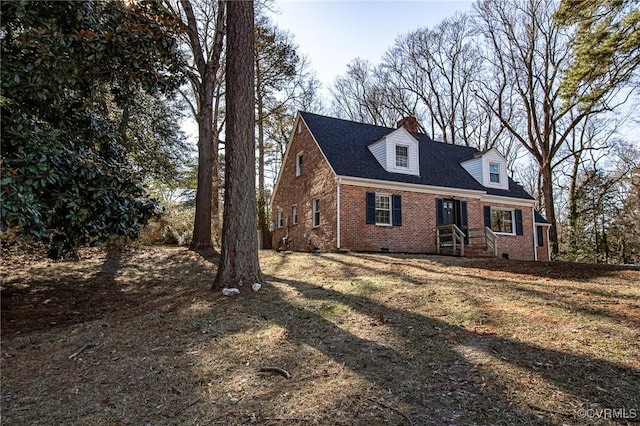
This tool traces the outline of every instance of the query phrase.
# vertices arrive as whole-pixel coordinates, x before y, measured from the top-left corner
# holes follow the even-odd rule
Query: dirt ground
[[[1,419],[5,425],[141,425],[335,424],[340,425],[631,424],[640,422],[640,270],[613,266],[378,254],[318,254],[261,252],[261,264],[267,283],[256,293],[245,288],[240,296],[228,297],[209,289],[215,275],[215,255],[194,253],[178,247],[134,247],[122,252],[86,249],[79,262],[53,262],[34,256],[4,256],[1,262]]]

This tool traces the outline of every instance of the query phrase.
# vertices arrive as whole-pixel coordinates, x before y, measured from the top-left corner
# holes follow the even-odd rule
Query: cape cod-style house
[[[533,198],[508,176],[506,161],[494,148],[481,153],[474,148],[437,142],[418,132],[418,124],[414,116],[398,121],[397,129],[359,123],[300,111],[297,117],[274,190],[271,206],[273,216],[274,246],[295,250],[354,251],[450,254],[469,256],[492,256],[524,260],[549,260],[548,222],[535,211]]]

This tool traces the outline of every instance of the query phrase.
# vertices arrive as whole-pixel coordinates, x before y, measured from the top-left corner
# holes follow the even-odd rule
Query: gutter
[[[538,261],[537,250],[538,245],[537,236],[537,232],[535,218],[535,208],[533,207],[531,208],[532,216],[532,221],[533,229],[532,227],[533,233],[533,247],[534,261]]]
[[[337,230],[336,235],[337,249],[339,250],[341,247],[341,217],[340,213],[341,207],[341,179],[339,176],[337,179]]]

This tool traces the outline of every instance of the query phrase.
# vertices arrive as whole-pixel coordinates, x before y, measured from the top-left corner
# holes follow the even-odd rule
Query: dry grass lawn
[[[2,262],[2,304],[1,393],[2,425],[151,425],[324,424],[347,425],[624,424],[640,421],[640,270],[607,266],[464,259],[447,257],[379,254],[315,254],[262,252],[261,262],[268,284],[255,294],[248,290],[231,299],[209,289],[215,270],[215,258],[172,247],[137,247],[121,253],[87,249],[78,263],[55,263],[35,258],[5,257]],[[291,374],[290,378],[264,367],[277,367]]]

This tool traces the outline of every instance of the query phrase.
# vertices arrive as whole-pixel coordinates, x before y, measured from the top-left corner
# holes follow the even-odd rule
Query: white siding
[[[469,174],[485,187],[495,188],[508,190],[509,188],[506,160],[494,149],[492,149],[476,158],[466,161],[461,164]],[[499,165],[500,177],[500,183],[490,182],[490,163],[496,163]]]
[[[387,169],[386,152],[386,148],[385,139],[383,139],[373,144],[368,147],[371,152],[383,168]]]
[[[482,158],[475,158],[468,161],[463,162],[462,165],[465,170],[480,183],[484,185],[483,176],[482,163]]]
[[[420,175],[419,162],[419,145],[417,140],[404,128],[401,128],[386,136],[386,142],[387,164],[386,170],[390,172],[414,175]],[[396,166],[396,146],[398,145],[408,147],[408,167],[406,168]]]
[[[509,190],[506,161],[495,149],[491,149],[482,156],[482,167],[484,186],[488,187]],[[490,181],[489,171],[490,163],[495,163],[499,164],[500,176],[500,183],[495,183]]]
[[[394,131],[380,140],[368,146],[370,151],[385,170],[389,172],[416,175],[420,175],[419,160],[419,143],[406,129],[401,128]],[[396,167],[396,145],[405,146],[408,148],[408,167]]]

